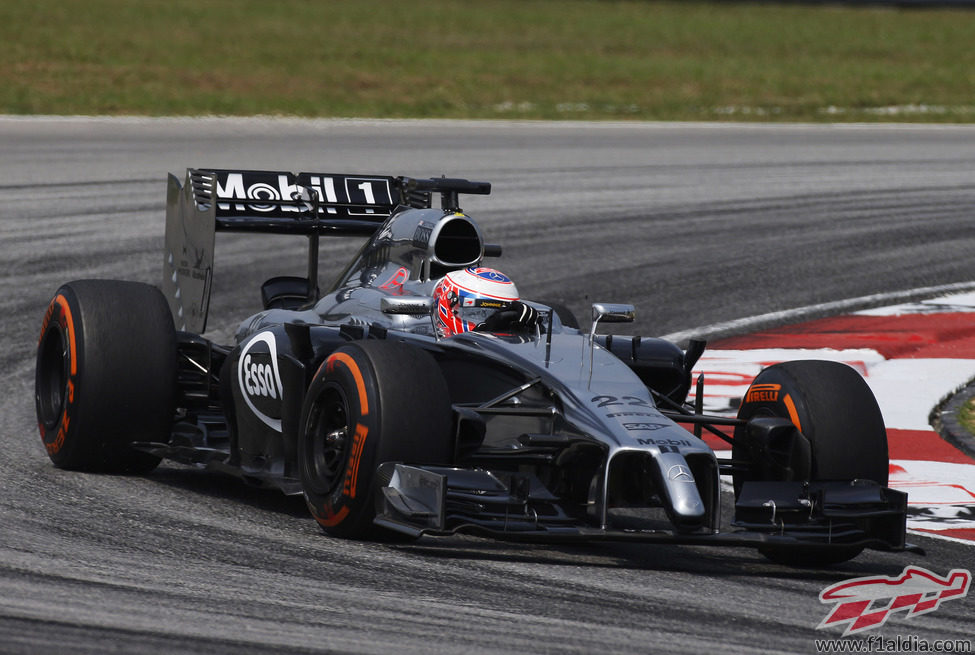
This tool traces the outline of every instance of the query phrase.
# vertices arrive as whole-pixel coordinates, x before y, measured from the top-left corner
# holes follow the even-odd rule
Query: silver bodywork
[[[163,286],[179,330],[202,331],[206,325],[215,230],[300,234],[309,238],[309,272],[306,278],[272,278],[262,287],[265,309],[240,323],[235,346],[220,352],[199,337],[187,337],[186,359],[211,375],[218,360],[238,375],[228,385],[238,436],[229,453],[206,445],[212,404],[187,416],[182,428],[194,445],[155,449],[154,454],[207,464],[291,492],[302,490],[295,460],[297,421],[310,377],[332,351],[355,339],[388,339],[429,352],[446,380],[455,434],[453,467],[385,462],[376,469],[382,484],[375,523],[413,536],[471,531],[518,539],[610,539],[751,545],[904,548],[905,495],[869,481],[802,481],[783,468],[774,477],[745,480],[736,503],[735,533],[719,533],[720,474],[735,473],[736,462],[718,459],[706,442],[682,424],[733,426],[761,450],[773,443],[804,444],[806,439],[788,419],[764,418],[747,421],[706,416],[687,407],[692,367],[703,350],[703,341],[685,351],[659,339],[596,334],[603,323],[633,321],[633,306],[595,302],[589,332],[568,325],[556,308],[530,302],[544,318],[536,329],[506,334],[469,332],[443,338],[435,327],[431,297],[437,281],[448,271],[483,264],[501,248],[485,244],[479,226],[457,207],[457,193],[488,193],[491,185],[451,179],[418,180],[373,176],[189,170],[185,186],[170,176]],[[364,236],[366,242],[331,288],[318,295],[317,250],[320,235]],[[628,509],[649,510],[652,527],[626,528]],[[442,193],[442,209],[429,208],[432,192]],[[204,399],[211,399],[212,382],[203,381]]]

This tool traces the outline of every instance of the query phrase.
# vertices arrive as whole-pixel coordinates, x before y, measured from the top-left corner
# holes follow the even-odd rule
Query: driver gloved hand
[[[540,314],[536,309],[520,301],[513,301],[508,307],[497,311],[492,314],[483,322],[476,326],[475,330],[485,332],[526,331],[535,329],[540,320]]]

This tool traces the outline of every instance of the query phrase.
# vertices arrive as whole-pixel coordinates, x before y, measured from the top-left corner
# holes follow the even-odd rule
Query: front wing
[[[735,506],[735,516],[731,531],[652,529],[597,524],[564,511],[555,496],[529,478],[502,478],[482,470],[413,466],[389,462],[381,466],[380,479],[389,479],[377,499],[376,525],[412,536],[468,533],[515,541],[571,542],[588,541],[630,541],[698,545],[842,548],[863,547],[881,550],[923,552],[918,547],[904,542],[907,494],[868,481],[803,483],[799,482],[745,482]]]

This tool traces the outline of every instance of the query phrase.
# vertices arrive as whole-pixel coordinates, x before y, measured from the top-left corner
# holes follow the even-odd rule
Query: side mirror
[[[592,322],[589,337],[589,344],[590,358],[589,367],[590,385],[592,380],[593,362],[595,346],[594,339],[598,323],[602,321],[617,323],[633,322],[635,319],[635,307],[631,304],[605,303],[592,303]]]
[[[594,303],[592,306],[592,319],[594,324],[600,321],[615,323],[620,323],[633,322],[635,319],[635,307],[631,304],[605,303]]]
[[[592,303],[592,319],[591,330],[589,335],[590,349],[592,346],[597,326],[600,321],[615,323],[620,323],[633,322],[635,319],[635,307],[631,304],[605,303]]]
[[[431,316],[435,301],[432,297],[420,296],[386,296],[381,299],[381,310],[384,314],[395,315],[422,316]]]

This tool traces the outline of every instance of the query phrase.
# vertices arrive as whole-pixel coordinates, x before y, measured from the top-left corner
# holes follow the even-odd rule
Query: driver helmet
[[[513,302],[519,299],[519,293],[511,279],[498,270],[485,267],[469,267],[464,269],[452,271],[442,278],[435,287],[433,295],[437,306],[437,323],[444,337],[472,330],[494,312],[508,307]]]

